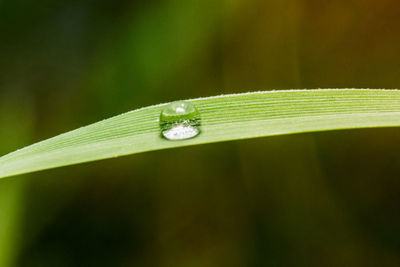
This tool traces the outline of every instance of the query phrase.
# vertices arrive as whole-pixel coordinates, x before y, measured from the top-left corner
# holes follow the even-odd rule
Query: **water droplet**
[[[182,140],[192,138],[196,136],[200,133],[200,116],[198,111],[196,107],[190,103],[183,101],[177,101],[169,104],[163,109],[160,115],[160,125],[162,136],[169,140]]]

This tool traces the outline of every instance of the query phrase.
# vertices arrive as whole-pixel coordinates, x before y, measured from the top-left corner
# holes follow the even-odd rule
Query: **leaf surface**
[[[21,149],[0,158],[0,178],[52,168],[149,151],[177,147],[267,136],[319,131],[356,128],[400,126],[400,90],[354,89],[319,89],[317,90],[295,90],[258,92],[210,97],[188,100],[198,108],[201,116],[201,134],[193,139],[178,141],[169,141],[161,137],[159,126],[159,115],[162,109],[166,104],[152,106],[139,109],[71,131]]]

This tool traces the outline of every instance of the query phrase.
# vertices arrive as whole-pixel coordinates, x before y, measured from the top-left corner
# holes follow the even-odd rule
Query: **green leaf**
[[[169,141],[161,138],[158,120],[160,112],[164,104],[138,109],[55,137],[35,144],[7,155],[0,158],[0,177],[4,177],[41,170],[148,151],[177,147],[232,140],[296,133],[342,129],[370,127],[381,127],[400,126],[400,90],[346,89],[321,89],[317,90],[296,90],[255,92],[242,94],[226,95],[188,100],[198,108],[201,116],[201,134],[193,139],[181,141]]]

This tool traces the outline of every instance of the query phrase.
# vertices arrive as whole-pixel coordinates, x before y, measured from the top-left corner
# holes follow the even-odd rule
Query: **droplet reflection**
[[[192,138],[200,134],[200,115],[197,109],[193,104],[183,101],[177,101],[169,104],[163,109],[160,115],[160,125],[161,133],[163,137],[169,140],[183,140],[187,139]]]

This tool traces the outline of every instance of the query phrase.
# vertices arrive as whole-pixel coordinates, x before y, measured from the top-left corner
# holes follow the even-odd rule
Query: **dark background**
[[[158,151],[4,179],[0,181],[0,266],[326,266],[400,266],[400,157],[400,129],[389,128],[341,131],[263,138]],[[302,88],[400,88],[400,4],[398,0],[165,0],[142,1],[70,0],[0,0],[0,154],[5,154],[21,147],[120,113],[145,106],[180,99],[259,90]]]

